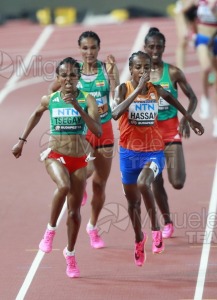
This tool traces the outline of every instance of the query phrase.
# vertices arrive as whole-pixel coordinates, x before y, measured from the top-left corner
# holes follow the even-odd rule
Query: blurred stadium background
[[[167,0],[137,1],[139,0],[114,0],[110,1],[94,0],[76,0],[72,1],[66,0],[39,0],[35,1],[21,0],[13,1],[15,0],[2,0],[0,3],[0,25],[5,24],[8,20],[15,19],[28,19],[33,22],[37,22],[43,25],[54,23],[58,25],[70,25],[70,24],[83,22],[87,20],[95,18],[95,21],[100,20],[100,16],[104,18],[104,22],[109,22],[113,20],[122,21],[130,18],[145,17],[158,17],[171,15],[175,1]]]

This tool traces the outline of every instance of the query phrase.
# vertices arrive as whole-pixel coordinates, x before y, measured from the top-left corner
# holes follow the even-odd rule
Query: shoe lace
[[[67,265],[71,268],[76,268],[76,261],[74,256],[67,256]]]
[[[47,232],[46,233],[46,234],[44,238],[45,242],[49,242],[53,239],[54,233],[55,232],[49,231]]]
[[[101,240],[99,234],[98,236],[98,231],[96,230],[91,230],[90,233],[91,239],[95,242],[97,242]]]
[[[155,245],[159,245],[162,241],[160,232],[157,232],[155,236],[154,237],[154,241]]]
[[[136,254],[138,257],[144,252],[143,248],[143,245],[142,241],[138,243],[136,243]]]

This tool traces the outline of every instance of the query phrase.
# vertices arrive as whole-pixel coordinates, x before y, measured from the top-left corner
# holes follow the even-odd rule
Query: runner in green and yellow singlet
[[[72,58],[68,57],[61,61],[56,69],[57,79],[60,85],[60,90],[50,95],[43,96],[40,103],[31,116],[17,144],[13,146],[12,153],[17,159],[21,156],[24,144],[27,140],[28,136],[38,123],[45,111],[50,111],[50,136],[47,149],[41,155],[41,161],[44,161],[46,169],[52,180],[56,185],[56,189],[52,201],[50,217],[44,236],[39,245],[39,249],[46,253],[52,252],[52,245],[56,230],[57,221],[66,199],[68,212],[67,219],[67,232],[68,236],[67,245],[63,252],[67,265],[66,272],[67,276],[72,278],[80,276],[80,272],[75,259],[75,246],[81,222],[81,218],[80,209],[85,188],[87,173],[87,163],[88,159],[84,149],[87,147],[86,134],[87,128],[99,138],[102,133],[101,124],[96,101],[93,96],[86,92],[80,91],[77,87],[78,81],[80,77],[80,66],[78,62]]]
[[[182,142],[182,137],[189,138],[190,134],[190,130],[188,122],[184,117],[179,121],[176,109],[169,104],[165,100],[161,98],[159,103],[158,124],[160,130],[165,144],[165,152],[168,176],[170,182],[175,189],[182,189],[184,185],[186,177],[185,164]],[[161,85],[164,89],[168,91],[177,99],[178,97],[178,85],[189,100],[187,112],[192,115],[196,109],[197,103],[197,99],[195,94],[190,85],[187,81],[183,72],[178,68],[170,64],[165,63],[162,59],[166,44],[165,36],[156,28],[150,28],[150,29],[144,40],[144,49],[152,57],[152,67],[150,76],[150,80],[152,83]],[[163,178],[161,173],[156,179],[153,184],[153,189],[155,197],[165,222],[163,232],[163,238],[170,238],[174,231],[174,225],[171,219],[167,193],[166,192],[164,186]]]

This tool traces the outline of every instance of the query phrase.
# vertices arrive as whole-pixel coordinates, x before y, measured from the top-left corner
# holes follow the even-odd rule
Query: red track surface
[[[25,299],[82,300],[161,299],[194,299],[203,242],[216,162],[216,144],[211,135],[212,126],[211,121],[203,121],[206,131],[201,138],[192,133],[190,139],[183,141],[187,168],[187,180],[184,189],[180,191],[173,190],[168,183],[166,173],[165,178],[173,219],[176,227],[174,238],[165,241],[166,249],[162,255],[151,255],[151,231],[144,205],[142,211],[143,226],[149,236],[147,244],[147,262],[142,268],[135,267],[133,259],[134,237],[127,213],[127,204],[122,192],[118,160],[118,132],[114,121],[116,145],[111,175],[107,187],[107,199],[99,221],[107,247],[100,250],[91,249],[85,229],[90,214],[90,202],[82,210],[82,223],[76,247],[76,255],[81,272],[81,278],[72,280],[65,275],[65,261],[61,252],[66,244],[66,234],[65,215],[60,223],[54,243],[54,251],[44,256],[27,291]],[[27,119],[40,100],[41,96],[47,93],[48,85],[48,73],[54,73],[53,63],[67,56],[79,57],[77,42],[78,36],[85,30],[91,29],[97,32],[101,38],[100,59],[104,60],[107,54],[111,53],[115,55],[120,71],[122,71],[140,27],[145,21],[150,26],[159,27],[167,38],[165,60],[174,63],[174,57],[176,38],[173,20],[167,19],[142,19],[119,25],[106,25],[86,27],[79,25],[55,29],[48,41],[38,54],[36,65],[32,66],[22,77],[17,79],[13,91],[9,92],[0,105],[1,135],[1,190],[0,231],[0,300],[11,300],[16,298],[38,251],[38,244],[44,232],[48,219],[53,191],[55,187],[48,176],[42,163],[39,162],[39,154],[47,145],[48,115],[42,119],[38,127],[33,131],[24,148],[23,155],[18,161],[11,155],[11,148],[16,142],[26,123]],[[8,66],[12,58],[14,67],[19,65],[18,56],[24,58],[42,31],[42,27],[24,22],[11,22],[0,28],[1,49],[5,54],[3,63]],[[217,256],[216,252],[217,234],[214,230],[204,286],[203,299],[217,299]],[[201,91],[201,80],[196,56],[193,49],[189,49],[187,75],[199,99]],[[3,73],[6,78],[0,77],[0,88],[3,89],[8,81],[11,70],[6,68]],[[27,82],[26,86],[17,88],[20,81]],[[91,180],[87,188],[89,196],[91,195]],[[180,100],[186,105],[185,98],[181,95]],[[194,117],[199,119],[197,110]],[[32,83],[34,79],[38,79],[38,83]],[[47,60],[51,63],[44,67]]]

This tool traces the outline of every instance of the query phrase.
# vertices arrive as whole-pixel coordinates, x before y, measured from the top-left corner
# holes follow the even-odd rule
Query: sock
[[[87,226],[89,230],[93,230],[96,229],[96,226],[95,226],[90,223],[90,219],[87,225]]]
[[[48,223],[47,228],[48,230],[52,230],[55,231],[56,229],[56,227],[49,226],[51,225]]]
[[[166,224],[164,225],[173,224],[173,222],[172,221],[168,221],[164,223]]]
[[[68,251],[68,248],[66,246],[66,255],[69,256],[74,256],[75,254],[75,250],[71,251],[72,252]]]
[[[151,228],[152,232],[156,232],[161,231],[160,228],[156,228],[158,227],[154,228],[153,227]]]

